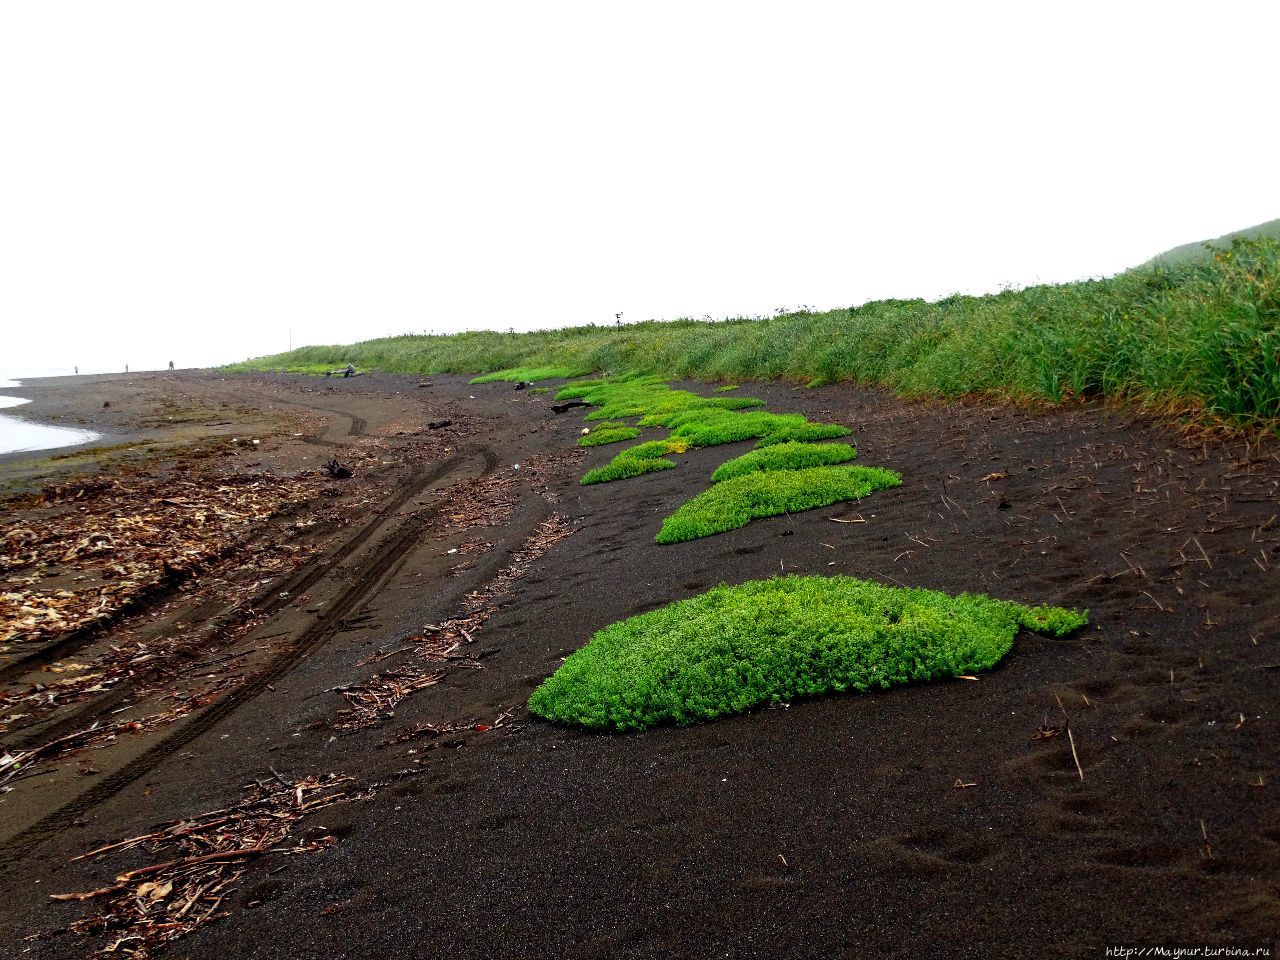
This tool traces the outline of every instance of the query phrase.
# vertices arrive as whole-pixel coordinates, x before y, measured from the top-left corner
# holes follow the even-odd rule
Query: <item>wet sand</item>
[[[99,434],[92,431],[40,423],[20,415],[0,414],[0,455],[61,450],[91,442],[99,438]],[[9,394],[0,394],[0,411],[23,407],[31,402],[28,397]],[[0,380],[0,390],[21,390],[20,383]]]

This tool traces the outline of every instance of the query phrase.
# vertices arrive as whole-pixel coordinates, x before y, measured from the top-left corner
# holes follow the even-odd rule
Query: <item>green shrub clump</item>
[[[844,463],[856,457],[856,452],[852,446],[840,443],[816,444],[789,441],[756,449],[722,464],[712,475],[713,484],[758,471],[793,470]]]
[[[688,445],[678,440],[659,440],[646,442],[619,452],[608,464],[588,471],[580,480],[580,484],[587,485],[624,479],[648,473],[675,467],[675,462],[664,458],[668,455],[687,452]]]
[[[602,420],[664,414],[698,408],[733,410],[762,405],[762,400],[745,397],[705,397],[690,391],[673,389],[660,379],[651,377],[635,377],[587,381],[568,385],[557,393],[557,400],[581,399],[597,408],[587,415],[586,420]]]
[[[639,420],[640,426],[666,426],[672,430],[672,434],[688,441],[691,446],[706,447],[758,438],[758,447],[793,441],[801,442],[822,440],[848,436],[850,431],[841,425],[813,423],[800,414],[777,414],[760,411],[741,413],[711,408],[696,408],[667,413],[651,414]]]
[[[846,577],[787,576],[718,589],[606,627],[572,655],[530,696],[529,710],[544,719],[596,729],[635,730],[663,723],[685,725],[744,711],[760,705],[835,692],[867,692],[909,682],[933,680],[990,669],[1010,650],[1020,627],[1060,637],[1087,624],[1087,612],[1050,607],[1028,607],[979,595],[952,596],[931,590],[896,588]]]
[[[554,379],[569,379],[582,376],[590,372],[579,367],[557,366],[515,367],[486,374],[472,378],[469,383],[474,385],[492,382],[533,382]]]
[[[824,466],[798,470],[756,471],[719,483],[681,505],[674,514],[664,520],[656,539],[657,543],[668,544],[695,539],[739,528],[756,519],[803,511],[843,501],[860,499],[877,490],[900,485],[902,476],[889,469],[851,466]]]
[[[633,439],[641,434],[640,428],[624,426],[599,427],[591,432],[580,437],[578,445],[584,447],[593,447]]]

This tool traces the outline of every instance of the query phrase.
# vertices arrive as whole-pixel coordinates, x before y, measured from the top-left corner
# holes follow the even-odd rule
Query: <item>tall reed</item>
[[[1237,240],[1207,263],[1146,267],[1107,279],[1031,287],[984,296],[953,296],[938,301],[886,300],[844,309],[722,321],[647,322],[619,327],[580,327],[525,333],[475,332],[383,338],[345,346],[312,346],[239,364],[234,368],[318,371],[352,363],[361,368],[420,373],[482,373],[515,367],[551,366],[715,380],[788,379],[815,384],[848,381],[885,385],[907,395],[957,395],[992,392],[1058,402],[1071,397],[1106,396],[1247,427],[1277,428],[1280,403],[1280,240]]]

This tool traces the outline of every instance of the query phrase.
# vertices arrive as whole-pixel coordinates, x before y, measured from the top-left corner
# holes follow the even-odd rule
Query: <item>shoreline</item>
[[[48,456],[67,452],[102,439],[102,435],[95,431],[66,427],[10,412],[31,405],[31,398],[0,393],[0,463],[6,462],[6,458],[19,458],[23,455],[40,454]],[[0,390],[23,390],[20,382]],[[47,442],[56,439],[68,440],[66,443]]]

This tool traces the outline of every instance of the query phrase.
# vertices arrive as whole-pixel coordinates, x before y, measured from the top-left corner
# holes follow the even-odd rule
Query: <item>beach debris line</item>
[[[484,723],[473,718],[442,723],[419,722],[403,729],[380,743],[379,748],[425,740],[429,742],[416,746],[410,753],[425,752],[439,747],[462,746],[465,741],[459,738],[439,739],[449,734],[486,733],[501,729],[512,733],[523,726],[513,722],[516,712],[515,708],[501,711],[491,723]]]
[[[95,911],[68,926],[72,932],[101,938],[104,944],[93,956],[119,956],[145,960],[162,947],[225,914],[224,904],[232,897],[250,862],[266,856],[284,857],[323,851],[338,843],[338,837],[322,829],[309,829],[303,838],[290,839],[297,825],[310,815],[337,804],[370,799],[382,784],[355,787],[353,777],[332,775],[289,780],[272,769],[271,775],[246,786],[242,802],[184,819],[165,822],[151,832],[110,843],[72,858],[72,863],[143,849],[155,862],[117,874],[110,884],[86,891],[51,894],[55,902],[92,902]]]
[[[482,650],[474,655],[465,649],[476,642],[476,636],[498,608],[498,601],[516,581],[524,577],[529,567],[556,543],[572,535],[575,528],[567,518],[554,513],[539,524],[512,555],[512,562],[500,570],[483,589],[466,595],[460,614],[437,624],[425,624],[420,633],[404,639],[386,656],[376,654],[362,663],[377,662],[390,656],[413,653],[411,662],[374,675],[362,682],[353,682],[330,689],[342,694],[346,704],[332,721],[322,721],[319,725],[348,732],[374,726],[392,715],[399,704],[415,693],[441,682],[452,668],[482,669],[481,659],[498,651]]]
[[[258,473],[223,473],[205,464],[183,462],[165,471],[142,471],[84,479],[48,486],[42,494],[10,501],[0,528],[0,657],[18,652],[16,646],[45,640],[108,621],[153,589],[185,580],[225,554],[260,523],[288,505],[308,499],[312,481],[304,477],[288,478]]]
[[[414,693],[440,682],[447,675],[445,670],[426,671],[415,666],[375,674],[366,683],[342,685],[331,689],[340,692],[348,704],[347,708],[340,711],[338,719],[332,726],[338,729],[351,731],[374,725],[384,717],[392,714],[399,703]]]
[[[62,659],[45,665],[28,682],[0,691],[0,736],[18,726],[29,727],[60,708],[107,694],[124,684],[140,698],[156,696],[182,704],[204,705],[228,688],[243,683],[243,662],[255,652],[241,644],[242,639],[267,616],[255,609],[253,598],[247,597],[229,609],[225,616],[199,629],[179,629],[156,637],[142,624],[140,635],[117,636],[102,653],[85,655],[85,663]],[[183,596],[190,601],[212,596],[225,597],[237,589],[236,578],[255,575],[268,579],[294,568],[314,553],[314,545],[288,544],[274,540],[260,546],[250,566],[240,565],[231,557],[200,577]],[[247,586],[254,591],[266,580],[258,579]]]
[[[436,540],[475,527],[500,527],[511,517],[519,497],[516,477],[494,472],[473,479],[457,481],[440,494],[446,498],[446,511],[443,516],[447,523],[438,533]]]
[[[34,775],[38,765],[53,762],[81,749],[97,746],[116,740],[120,734],[145,732],[168,724],[186,715],[202,704],[194,699],[172,710],[136,719],[105,723],[98,721],[83,729],[57,738],[32,749],[7,752],[0,759],[0,793],[10,792],[12,782]]]

